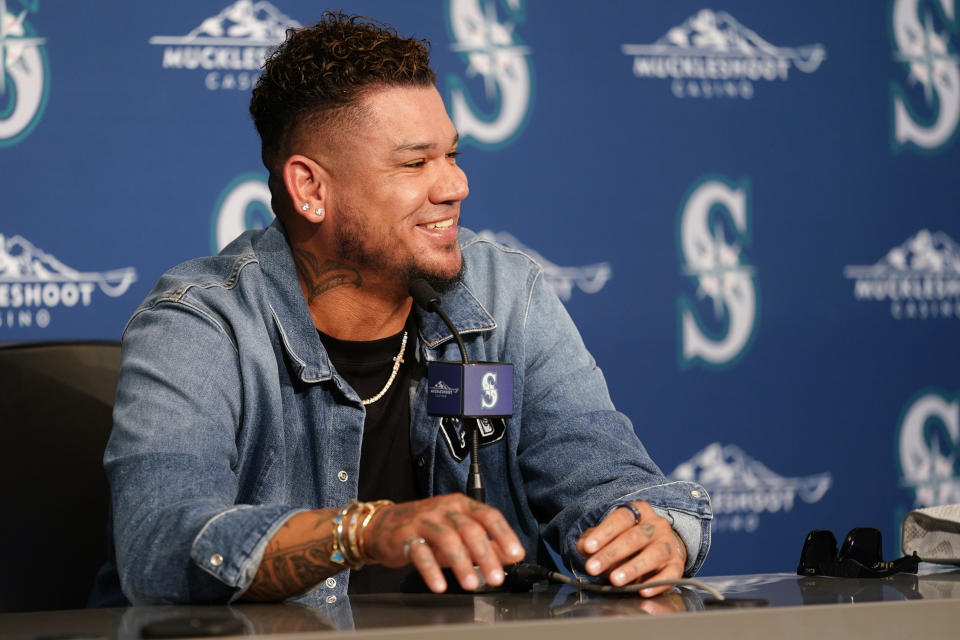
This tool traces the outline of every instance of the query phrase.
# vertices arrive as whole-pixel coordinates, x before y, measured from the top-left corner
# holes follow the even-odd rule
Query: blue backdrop
[[[707,574],[794,570],[808,529],[880,526],[889,556],[898,553],[899,520],[913,506],[960,501],[960,376],[957,365],[960,322],[960,142],[960,1],[938,0],[760,2],[522,0],[343,0],[346,11],[373,16],[431,41],[440,90],[461,134],[471,193],[463,208],[463,224],[538,255],[607,376],[613,398],[667,474],[700,480],[711,492],[717,516]],[[245,228],[265,225],[272,217],[247,102],[265,50],[290,26],[316,21],[322,9],[314,0],[169,0],[162,2],[0,0],[0,341],[118,338],[129,315],[166,267],[215,250]]]

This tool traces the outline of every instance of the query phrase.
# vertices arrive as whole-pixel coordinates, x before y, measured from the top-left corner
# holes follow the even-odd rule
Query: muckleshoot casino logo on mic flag
[[[13,11],[9,0],[0,0],[0,147],[9,147],[23,140],[33,131],[43,115],[49,93],[50,70],[45,47],[46,39],[37,35],[31,25],[26,19],[31,11],[37,12],[39,2],[21,2],[25,7],[18,13]]]
[[[513,364],[479,362],[475,363],[443,362],[430,362],[428,372],[428,414],[432,416],[481,418],[510,417],[513,413]]]

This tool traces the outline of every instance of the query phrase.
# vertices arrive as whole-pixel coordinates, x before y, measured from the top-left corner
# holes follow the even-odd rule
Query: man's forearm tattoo
[[[268,547],[264,554],[259,570],[253,582],[244,595],[244,599],[262,601],[277,601],[306,591],[325,578],[338,572],[343,568],[330,561],[330,556],[332,549],[333,533],[328,520],[324,520],[330,532],[305,544],[281,549]]]

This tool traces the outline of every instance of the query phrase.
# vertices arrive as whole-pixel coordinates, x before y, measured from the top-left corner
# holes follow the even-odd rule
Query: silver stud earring
[[[323,207],[319,207],[318,209],[317,207],[315,214],[319,217],[323,217],[325,214],[325,210]]]
[[[301,210],[305,212],[309,210],[311,208],[310,207],[309,203],[304,202],[301,206]]]

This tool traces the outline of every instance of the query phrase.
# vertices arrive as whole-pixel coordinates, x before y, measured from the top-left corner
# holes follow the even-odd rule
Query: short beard
[[[360,240],[362,232],[349,224],[337,226],[336,232],[338,249],[337,259],[357,268],[364,269],[372,269],[382,272],[392,268],[388,265],[383,263],[379,255],[368,250]],[[424,279],[439,293],[445,293],[453,289],[462,279],[465,272],[465,263],[461,252],[459,270],[453,276],[446,276],[427,270],[420,266],[411,258],[406,266],[398,265],[393,267],[397,282],[408,288],[411,283],[418,279]]]
[[[410,266],[407,270],[407,281],[408,285],[419,279],[425,280],[437,293],[442,294],[449,292],[461,282],[466,271],[466,264],[461,255],[461,264],[459,270],[455,275],[447,277],[427,272],[415,266]]]

